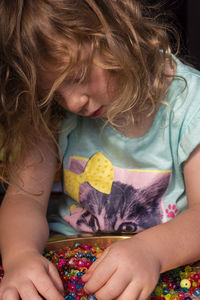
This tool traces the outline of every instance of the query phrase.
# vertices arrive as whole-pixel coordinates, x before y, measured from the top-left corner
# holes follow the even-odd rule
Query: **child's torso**
[[[102,130],[102,121],[73,116],[74,122],[69,134],[63,131],[60,138],[60,142],[64,157],[63,164],[63,177],[67,203],[61,210],[61,214],[65,221],[79,232],[136,232],[170,220],[187,207],[183,173],[183,163],[194,147],[199,144],[199,140],[190,142],[191,135],[185,137],[189,120],[193,118],[200,106],[189,111],[190,102],[183,92],[180,100],[170,102],[171,108],[164,105],[161,105],[150,127],[140,137],[134,138],[125,137],[108,126]],[[174,91],[177,98],[184,86],[173,83],[174,87],[169,92],[168,99],[174,98]],[[187,140],[189,153],[183,154],[183,147]],[[63,125],[64,129],[68,126],[66,121]]]

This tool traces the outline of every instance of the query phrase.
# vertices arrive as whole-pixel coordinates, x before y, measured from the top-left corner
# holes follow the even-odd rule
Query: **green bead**
[[[180,278],[182,279],[186,278],[185,273],[186,272],[180,271],[179,274]]]
[[[188,265],[185,267],[185,272],[189,273],[190,272],[192,271],[192,267]]]
[[[165,282],[163,282],[159,285],[163,288],[167,288],[168,286],[169,285]]]
[[[172,290],[169,292],[171,296],[178,295],[178,293],[176,291]]]
[[[158,285],[158,287],[157,285],[154,291],[154,292],[157,297],[161,296],[163,292],[163,288],[162,287]]]

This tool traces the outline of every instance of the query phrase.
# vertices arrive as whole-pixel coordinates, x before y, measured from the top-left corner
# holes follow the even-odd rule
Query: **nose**
[[[64,97],[64,100],[68,110],[76,114],[84,114],[85,111],[87,111],[87,107],[89,103],[89,96],[85,94],[83,95],[74,95],[70,97]]]

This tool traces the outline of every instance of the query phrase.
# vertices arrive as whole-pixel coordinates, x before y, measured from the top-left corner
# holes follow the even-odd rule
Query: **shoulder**
[[[172,107],[173,113],[177,112],[177,117],[181,113],[182,117],[183,116],[189,115],[197,112],[200,108],[200,72],[192,67],[183,63],[178,59],[174,58],[177,66],[175,75],[170,85],[165,100],[171,109]]]
[[[176,69],[176,73],[173,82],[175,87],[182,84],[185,88],[184,90],[192,92],[194,92],[194,94],[200,93],[200,71],[199,71],[191,66],[188,65],[180,61],[179,59],[175,58],[174,57],[177,66]]]

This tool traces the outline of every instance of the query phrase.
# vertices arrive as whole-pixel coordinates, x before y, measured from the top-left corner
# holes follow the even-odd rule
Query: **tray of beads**
[[[131,236],[91,236],[75,236],[70,238],[64,237],[57,237],[50,240],[47,244],[43,255],[55,265],[58,271],[63,283],[65,293],[64,300],[92,300],[96,299],[94,295],[87,295],[84,290],[84,283],[81,278],[85,273],[94,261],[98,259],[106,248],[110,246],[113,243],[123,239],[129,238]],[[200,265],[198,261],[197,263],[180,267],[161,274],[158,282],[154,290],[147,300],[187,300],[200,299]],[[0,282],[4,275],[2,266],[0,266]]]
[[[129,235],[125,236],[122,235],[118,236],[82,236],[71,238],[66,238],[55,241],[50,241],[47,246],[44,255],[54,263],[58,269],[59,272],[62,279],[65,291],[65,300],[89,300],[96,299],[94,295],[87,295],[84,291],[84,283],[81,279],[81,277],[95,260],[99,258],[103,251],[113,243],[122,239],[125,239],[131,237]],[[154,290],[148,300],[185,300],[200,299],[200,263],[195,263],[197,264],[188,265],[177,268],[161,274],[158,282]]]

